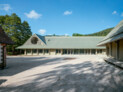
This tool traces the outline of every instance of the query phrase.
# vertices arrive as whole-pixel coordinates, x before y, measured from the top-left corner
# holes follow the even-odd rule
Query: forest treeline
[[[114,27],[103,30],[102,31],[90,34],[85,34],[73,33],[72,37],[73,36],[106,36],[113,28]]]

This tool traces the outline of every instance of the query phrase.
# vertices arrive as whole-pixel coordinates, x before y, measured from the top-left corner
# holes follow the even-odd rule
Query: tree
[[[10,52],[13,52],[13,54],[15,54],[14,51],[15,52],[18,53],[19,51],[15,49],[17,47],[23,44],[32,34],[30,27],[27,21],[25,21],[21,22],[20,16],[19,18],[14,12],[13,14],[12,14],[9,16],[10,15],[0,16],[0,25],[2,25],[2,27],[6,33],[15,43],[15,44],[10,46],[10,45],[7,46],[7,50]]]

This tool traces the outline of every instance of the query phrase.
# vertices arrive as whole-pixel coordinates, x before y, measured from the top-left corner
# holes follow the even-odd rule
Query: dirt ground
[[[84,55],[68,56],[62,55],[64,56],[11,56],[7,57],[7,66],[4,70],[0,70],[0,92],[123,92],[123,70],[116,68],[113,66],[106,63],[102,58],[106,56],[88,55]]]

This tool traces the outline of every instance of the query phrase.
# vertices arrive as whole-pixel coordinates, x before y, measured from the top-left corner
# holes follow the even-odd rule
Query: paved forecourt
[[[7,57],[7,64],[8,64],[5,70],[1,70],[0,73],[0,92],[123,92],[123,72],[122,70],[108,64],[104,61],[103,62],[103,57],[105,57],[106,56],[98,55],[67,55],[57,56],[53,55],[55,56],[15,56]]]

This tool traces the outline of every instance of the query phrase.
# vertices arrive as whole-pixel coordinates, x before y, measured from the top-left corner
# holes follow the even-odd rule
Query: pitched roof
[[[111,42],[116,41],[120,39],[123,39],[123,20],[109,33],[98,45],[101,46]]]
[[[97,43],[98,43],[105,37],[94,37],[90,36],[80,37],[61,37],[49,36],[51,37],[46,36],[42,36],[35,34],[46,44],[44,45],[36,45],[30,44],[32,45],[25,44],[17,48],[20,49],[37,49],[35,48],[44,49],[102,49],[100,48],[105,49],[105,47],[97,47]]]
[[[5,33],[1,26],[0,27],[0,43],[10,44],[14,44],[14,43]]]

